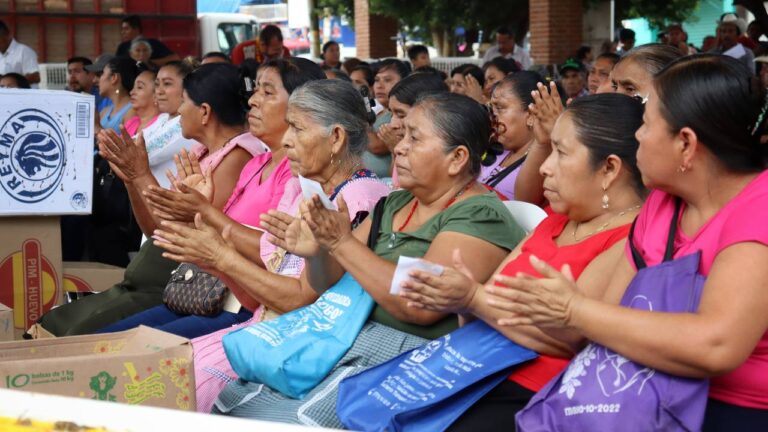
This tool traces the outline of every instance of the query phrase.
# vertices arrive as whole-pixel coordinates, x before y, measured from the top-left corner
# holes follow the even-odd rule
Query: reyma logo
[[[41,244],[35,239],[25,241],[22,245],[22,250],[13,253],[4,258],[0,264],[0,286],[4,287],[0,292],[0,302],[14,308],[14,327],[21,329],[28,329],[39,319],[42,314],[48,311],[54,306],[59,295],[59,288],[56,274],[53,266],[42,254]]]
[[[15,200],[26,203],[40,202],[53,193],[62,180],[65,162],[64,139],[57,122],[47,114],[37,109],[24,109],[10,116],[0,129],[0,186]]]

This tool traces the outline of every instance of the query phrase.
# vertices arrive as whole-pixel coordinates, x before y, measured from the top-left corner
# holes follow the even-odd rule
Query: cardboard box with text
[[[59,217],[0,217],[0,302],[13,309],[15,328],[19,334],[31,327],[43,314],[64,300],[61,277],[62,273],[61,242]]]
[[[142,326],[125,332],[0,343],[0,388],[5,388],[131,404],[171,408],[195,411],[195,389],[191,342],[187,339],[147,327]]]

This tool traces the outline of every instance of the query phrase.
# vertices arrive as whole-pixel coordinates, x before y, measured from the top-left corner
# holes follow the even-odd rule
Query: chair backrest
[[[545,219],[547,215],[545,211],[536,205],[527,202],[519,201],[503,201],[504,204],[521,227],[528,233],[532,232],[541,221]]]

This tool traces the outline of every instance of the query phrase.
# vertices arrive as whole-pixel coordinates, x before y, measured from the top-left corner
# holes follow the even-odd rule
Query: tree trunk
[[[453,36],[452,32],[446,29],[443,33],[443,56],[447,56],[449,57],[454,56],[454,49]]]
[[[445,35],[444,30],[436,27],[433,27],[431,31],[432,37],[432,45],[436,48],[438,52],[438,56],[444,56],[446,55],[443,50],[444,37]]]

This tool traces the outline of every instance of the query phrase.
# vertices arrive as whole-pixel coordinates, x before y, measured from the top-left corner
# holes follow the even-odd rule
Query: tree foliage
[[[698,6],[701,0],[615,0],[615,14],[618,25],[622,19],[637,18],[643,18],[647,19],[650,25],[658,29],[665,28],[668,24],[676,22],[683,22],[689,19]],[[585,0],[585,5],[588,7],[604,2],[606,0]]]

